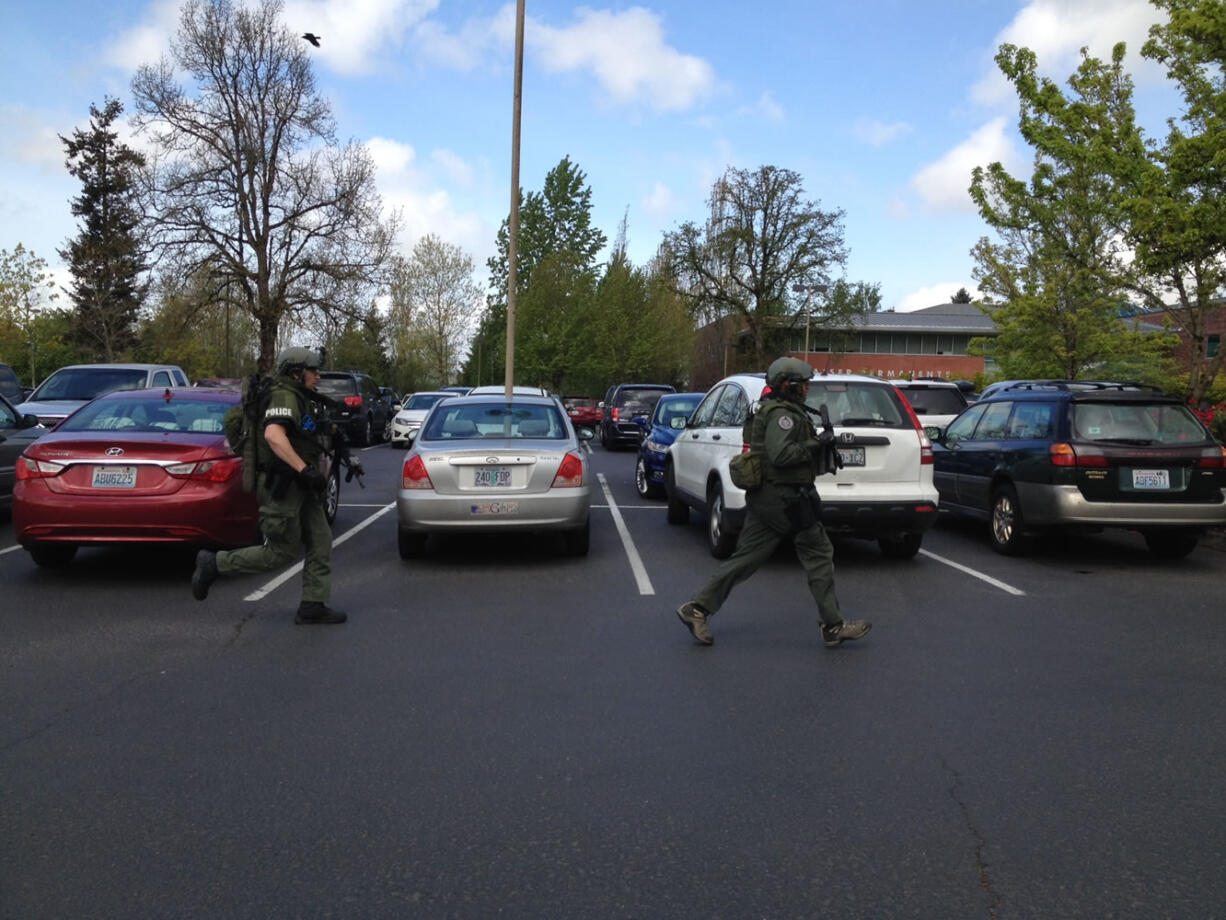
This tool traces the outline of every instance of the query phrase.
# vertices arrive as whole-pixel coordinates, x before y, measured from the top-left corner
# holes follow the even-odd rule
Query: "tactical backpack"
[[[258,469],[258,436],[259,426],[270,401],[274,380],[271,376],[253,375],[242,379],[240,404],[229,409],[223,419],[224,430],[232,452],[242,458],[242,487],[244,491],[255,492]]]
[[[755,406],[748,416],[743,426],[742,436],[744,444],[742,452],[731,459],[729,465],[729,477],[735,487],[748,491],[754,491],[760,488],[764,481],[764,465],[765,449],[763,439],[754,437],[755,420],[760,409]]]

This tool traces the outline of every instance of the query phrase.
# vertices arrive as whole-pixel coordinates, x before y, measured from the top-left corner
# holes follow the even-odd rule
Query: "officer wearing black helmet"
[[[770,364],[766,378],[770,391],[746,426],[745,442],[764,447],[763,485],[746,493],[747,516],[734,553],[695,596],[677,610],[678,616],[702,645],[713,644],[707,621],[720,609],[733,587],[753,574],[774,552],[782,540],[790,536],[807,576],[810,591],[818,607],[823,642],[828,648],[863,637],[872,626],[866,621],[844,621],[834,589],[833,548],[820,521],[820,500],[813,482],[818,474],[829,472],[830,434],[818,435],[804,405],[813,368],[797,358],[783,357]]]
[[[262,419],[258,448],[257,487],[263,543],[234,551],[199,551],[192,580],[193,596],[203,601],[212,582],[220,575],[260,573],[292,563],[305,548],[301,602],[294,621],[300,624],[336,624],[346,622],[347,615],[328,606],[331,592],[330,561],[332,534],[324,506],[327,477],[319,467],[332,434],[323,397],[316,393],[323,353],[306,347],[290,347],[278,354],[275,381]],[[361,475],[360,465],[350,470]]]

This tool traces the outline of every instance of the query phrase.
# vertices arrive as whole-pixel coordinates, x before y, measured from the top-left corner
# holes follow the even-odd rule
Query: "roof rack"
[[[1158,393],[1166,393],[1161,387],[1133,381],[1116,382],[1111,381],[1063,380],[1048,379],[1044,380],[1017,381],[996,392],[1019,390],[1050,389],[1068,391],[1082,390],[1090,391],[1117,390],[1115,391],[1134,390]]]

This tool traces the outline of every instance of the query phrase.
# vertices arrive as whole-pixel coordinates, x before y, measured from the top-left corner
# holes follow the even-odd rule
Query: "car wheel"
[[[339,505],[340,479],[340,464],[334,461],[328,479],[324,499],[325,513],[329,526],[334,523]]]
[[[611,450],[612,446],[612,443],[608,433],[607,427],[602,425],[600,432],[601,446],[607,450]]]
[[[423,553],[426,540],[425,534],[411,532],[403,529],[398,529],[398,549],[401,560],[408,560],[416,558]]]
[[[1029,549],[1030,541],[1023,533],[1024,521],[1016,490],[1011,486],[1006,485],[1001,487],[993,494],[989,522],[989,532],[992,548],[998,552],[1007,555],[1017,555],[1025,552]]]
[[[666,468],[665,478],[666,482],[666,491],[668,503],[667,508],[667,522],[672,525],[683,525],[689,522],[689,508],[680,498],[676,497],[676,489],[674,479],[673,467],[670,463]]]
[[[370,446],[373,442],[373,429],[371,420],[368,416],[365,420],[359,439],[361,446]]]
[[[907,533],[900,537],[884,538],[879,538],[878,542],[881,552],[885,557],[893,559],[911,559],[917,554],[921,546],[923,535],[916,533]]]
[[[1183,558],[1190,554],[1198,544],[1199,535],[1195,532],[1181,531],[1145,531],[1143,535],[1148,548],[1151,554],[1158,558],[1165,559]]]
[[[74,558],[78,548],[73,545],[40,545],[27,548],[33,560],[38,566],[45,568],[62,568],[68,565]]]
[[[641,498],[652,498],[656,491],[656,487],[651,483],[642,456],[639,456],[636,462],[635,473],[635,485],[638,493]]]
[[[581,528],[566,532],[564,536],[566,553],[571,556],[579,557],[588,555],[590,544],[590,517]]]
[[[723,492],[719,485],[714,485],[708,495],[708,506],[709,510],[707,531],[710,552],[716,559],[724,559],[730,556],[736,547],[737,535],[728,524]]]

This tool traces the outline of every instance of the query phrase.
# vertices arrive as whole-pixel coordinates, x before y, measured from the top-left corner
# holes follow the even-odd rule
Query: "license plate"
[[[479,467],[474,469],[474,479],[473,486],[487,488],[508,487],[511,483],[511,469],[504,467]]]
[[[502,515],[517,514],[518,510],[518,502],[489,502],[470,505],[470,513],[474,515]]]
[[[839,454],[845,467],[858,466],[865,466],[865,453],[863,447],[837,447]]]
[[[1132,483],[1134,489],[1144,489],[1165,490],[1170,488],[1170,478],[1169,471],[1165,469],[1152,470],[1134,469],[1132,473]]]
[[[136,483],[137,468],[133,466],[111,466],[96,466],[93,470],[92,485],[96,488],[134,488]]]

